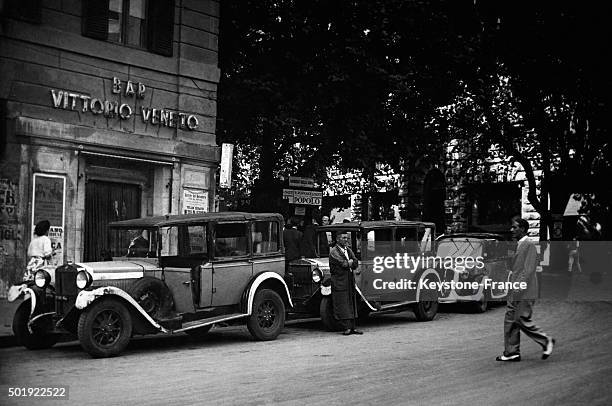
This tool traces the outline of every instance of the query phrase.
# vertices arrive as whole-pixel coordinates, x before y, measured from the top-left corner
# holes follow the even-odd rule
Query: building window
[[[114,42],[140,47],[146,47],[146,32],[145,28],[146,4],[146,0],[109,0],[108,35],[108,40]]]
[[[39,24],[41,21],[41,0],[5,0],[3,8],[0,0],[0,10],[2,14],[14,19]]]
[[[152,52],[167,56],[172,56],[173,50],[174,20],[174,12],[175,4],[174,0],[83,0],[83,8],[82,31],[84,36],[106,41],[145,48]]]

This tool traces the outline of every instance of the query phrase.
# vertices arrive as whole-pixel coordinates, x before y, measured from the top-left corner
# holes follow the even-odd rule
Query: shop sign
[[[75,111],[97,115],[102,115],[108,118],[117,117],[122,120],[131,119],[136,108],[136,104],[120,103],[127,98],[143,99],[147,88],[143,83],[130,81],[124,82],[117,77],[113,77],[112,93],[117,95],[122,100],[106,100],[88,95],[59,89],[50,89],[54,108]],[[190,130],[196,130],[199,123],[196,116],[179,111],[141,106],[140,110],[142,122],[154,125]]]
[[[189,189],[185,188],[183,191],[183,214],[199,214],[208,212],[208,191],[199,189]]]
[[[64,229],[65,197],[65,188],[66,180],[64,176],[57,175],[39,174],[34,174],[33,185],[32,229],[33,230],[38,222],[44,220],[48,220],[51,225],[49,232],[49,236],[55,254],[50,261],[50,265],[63,265]]]
[[[231,186],[232,166],[234,144],[223,143],[222,146],[221,156],[220,181],[220,187],[224,188],[228,188]]]
[[[320,206],[322,199],[322,191],[310,191],[290,189],[283,189],[283,199],[288,199],[290,204],[309,205]]]
[[[314,178],[305,177],[289,176],[289,186],[292,187],[314,188]]]

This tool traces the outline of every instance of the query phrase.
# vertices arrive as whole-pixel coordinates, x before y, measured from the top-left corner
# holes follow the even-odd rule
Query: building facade
[[[56,253],[52,262],[100,260],[107,241],[106,225],[111,221],[171,213],[195,213],[215,209],[215,180],[220,154],[215,138],[217,84],[220,74],[218,65],[219,2],[211,0],[64,0],[60,1],[4,0],[1,4],[0,75],[0,296],[5,294],[7,285],[19,278],[25,267],[27,249],[35,224],[44,218],[51,222],[50,236]]]

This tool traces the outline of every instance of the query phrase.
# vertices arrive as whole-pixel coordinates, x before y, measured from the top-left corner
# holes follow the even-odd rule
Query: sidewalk
[[[12,324],[13,316],[18,306],[22,303],[21,299],[11,303],[5,298],[0,298],[0,348],[5,347],[16,346],[16,341],[14,335],[13,337]]]

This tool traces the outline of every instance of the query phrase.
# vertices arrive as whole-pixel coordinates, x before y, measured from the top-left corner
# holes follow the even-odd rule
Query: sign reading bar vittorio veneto
[[[123,120],[129,120],[133,115],[136,107],[129,104],[113,100],[105,100],[87,95],[64,90],[50,89],[54,108],[77,111],[97,115],[101,114],[108,118],[117,117]],[[173,110],[154,108],[142,106],[140,109],[142,122],[154,125],[191,130],[197,129],[199,123],[195,115]],[[147,88],[143,83],[130,81],[122,82],[118,77],[113,77],[112,93],[136,99],[143,99]]]

